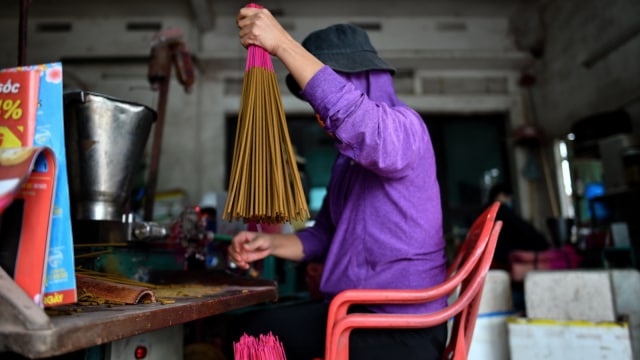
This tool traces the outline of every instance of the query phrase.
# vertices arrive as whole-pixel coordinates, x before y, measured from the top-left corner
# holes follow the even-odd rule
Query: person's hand
[[[228,248],[229,259],[239,267],[245,270],[249,269],[251,263],[264,258],[270,254],[271,246],[272,245],[271,238],[268,234],[243,231],[237,234],[232,240]]]
[[[267,9],[261,8],[256,8],[244,7],[239,12],[236,19],[236,23],[241,32],[239,32],[241,44],[246,48],[250,45],[256,45],[261,47],[268,51],[272,55],[277,56],[278,48],[287,41],[292,40],[291,36],[287,32]]]
[[[316,73],[325,65],[322,62],[309,52],[286,31],[267,9],[250,7],[244,7],[239,12],[236,19],[237,26],[240,30],[239,32],[241,44],[246,48],[252,45],[259,46],[280,60],[289,71],[301,89],[304,89],[311,78]]]

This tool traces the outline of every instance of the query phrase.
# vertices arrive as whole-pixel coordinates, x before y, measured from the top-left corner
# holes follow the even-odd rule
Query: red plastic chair
[[[448,269],[446,281],[432,288],[415,290],[379,289],[355,289],[342,291],[331,302],[328,315],[325,351],[325,360],[348,359],[349,349],[349,335],[352,330],[358,328],[425,328],[444,323],[453,318],[451,336],[442,358],[447,359],[466,359],[472,338],[485,279],[491,263],[502,222],[494,220],[500,204],[496,202],[484,211],[473,223],[462,246]],[[458,289],[459,293],[457,299],[446,308],[433,313],[417,314],[347,313],[349,306],[356,304],[410,304],[428,302],[450,295]]]

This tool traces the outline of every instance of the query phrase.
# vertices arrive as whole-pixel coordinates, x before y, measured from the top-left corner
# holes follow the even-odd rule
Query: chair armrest
[[[451,282],[447,282],[429,289],[410,290],[394,289],[353,289],[342,291],[332,299],[329,309],[328,318],[337,320],[345,316],[350,306],[357,304],[412,304],[428,302],[438,299],[449,294],[455,290],[455,283]]]

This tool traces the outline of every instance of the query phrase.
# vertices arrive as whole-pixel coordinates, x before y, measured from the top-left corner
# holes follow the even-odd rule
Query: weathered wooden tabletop
[[[85,306],[69,305],[53,308],[58,315],[49,316],[44,310],[35,305],[4,271],[0,268],[0,351],[14,352],[29,358],[44,358],[71,352],[171,326],[258,304],[277,300],[277,285],[271,281],[238,277],[219,272],[188,273],[184,272],[167,273],[157,276],[165,283],[177,283],[197,280],[201,283],[220,289],[215,294],[198,297],[175,298],[175,303],[165,304],[158,302],[149,304]]]

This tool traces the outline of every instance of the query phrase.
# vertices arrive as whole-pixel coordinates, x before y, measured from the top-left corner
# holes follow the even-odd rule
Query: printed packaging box
[[[52,150],[46,147],[18,147],[14,148],[0,148],[0,212],[2,216],[0,226],[0,265],[28,295],[37,304],[44,308],[45,280],[50,239],[52,213],[57,169],[55,156]]]
[[[55,155],[58,168],[51,223],[49,250],[45,280],[45,291],[43,301],[45,307],[74,303],[77,299],[72,227],[71,223],[69,186],[67,171],[64,131],[63,92],[62,64],[58,62],[5,69],[0,71],[0,78],[17,73],[36,73],[39,79],[37,94],[37,102],[35,108],[35,126],[32,142],[34,146],[42,146],[51,148]],[[22,107],[23,114],[27,114],[27,107]],[[24,101],[20,104],[26,106]],[[0,83],[7,83],[1,80]],[[15,111],[10,117],[15,115]]]

